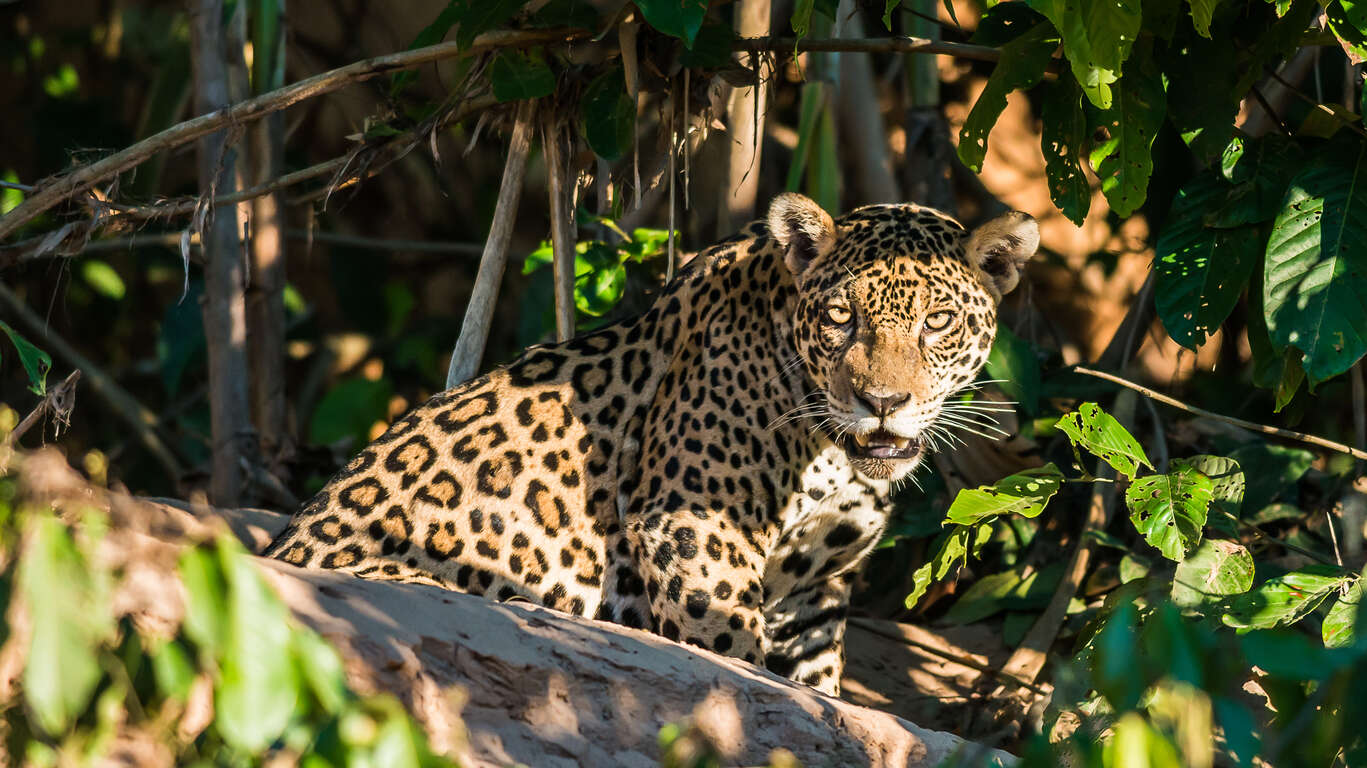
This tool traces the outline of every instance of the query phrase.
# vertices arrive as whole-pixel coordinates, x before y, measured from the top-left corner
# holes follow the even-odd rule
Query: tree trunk
[[[547,172],[553,258],[553,272],[556,332],[558,341],[566,341],[574,336],[576,323],[575,284],[576,230],[574,223],[575,211],[569,153],[565,144],[567,138],[564,121],[556,115],[548,119],[543,126],[543,145]]]
[[[726,237],[756,217],[756,205],[766,110],[766,87],[763,81],[763,54],[750,53],[745,61],[755,74],[757,86],[733,89],[728,104],[727,126],[731,140],[728,167],[728,185],[725,193],[719,199],[717,237]],[[740,0],[736,12],[736,32],[741,37],[762,37],[770,34],[771,0]]]
[[[243,497],[254,438],[249,415],[246,344],[245,261],[240,238],[240,225],[236,206],[214,207],[210,202],[202,238],[205,263],[204,326],[208,356],[212,446],[210,497],[218,505],[237,505]],[[229,70],[222,0],[196,0],[191,10],[196,112],[203,115],[229,105]],[[237,153],[228,143],[228,130],[206,136],[198,141],[198,176],[201,195],[209,200],[235,190]]]
[[[283,192],[254,199],[251,220],[251,281],[246,294],[250,343],[248,348],[251,388],[251,413],[267,469],[278,478],[284,479],[284,463],[293,455],[293,438],[288,419],[284,370],[285,309],[283,300],[287,259]],[[253,92],[259,94],[284,86],[284,0],[266,0],[255,4]],[[284,112],[275,112],[258,122],[251,132],[252,185],[266,184],[278,177],[283,165],[284,143]]]
[[[843,149],[849,151],[855,171],[855,184],[846,190],[846,204],[850,207],[865,204],[899,202],[902,197],[893,173],[887,138],[882,118],[870,54],[844,53],[839,55],[839,78],[836,102],[841,119],[839,126]],[[860,13],[853,2],[845,0],[839,4],[838,14],[844,22],[838,33],[841,38],[864,38],[864,29]]]

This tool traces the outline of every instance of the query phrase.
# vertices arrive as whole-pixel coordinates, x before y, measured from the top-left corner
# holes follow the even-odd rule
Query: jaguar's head
[[[772,203],[767,219],[768,229],[783,250],[785,264],[794,276],[799,298],[793,323],[796,344],[811,380],[824,396],[825,430],[839,442],[860,472],[870,477],[898,479],[910,473],[922,459],[933,436],[965,417],[945,400],[973,383],[995,338],[997,303],[1018,283],[1025,262],[1033,256],[1039,244],[1039,227],[1032,217],[1016,211],[1002,215],[970,233],[950,217],[931,209],[909,204],[865,206],[835,220],[812,200],[797,194],[783,194]]]

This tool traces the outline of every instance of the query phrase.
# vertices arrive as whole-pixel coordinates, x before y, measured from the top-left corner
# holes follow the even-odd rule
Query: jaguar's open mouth
[[[918,438],[908,438],[899,436],[881,428],[871,432],[859,435],[847,434],[842,438],[842,446],[850,457],[889,460],[907,460],[919,457],[923,449],[923,442]]]

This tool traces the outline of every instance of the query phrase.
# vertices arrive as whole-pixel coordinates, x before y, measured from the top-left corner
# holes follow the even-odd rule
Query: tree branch
[[[1310,434],[1260,424],[1220,414],[1187,404],[1138,384],[1114,375],[1081,367],[1074,367],[1075,372],[1099,378],[1133,390],[1150,398],[1196,415],[1215,419],[1253,431],[1295,440],[1327,449],[1346,454],[1360,460],[1367,460],[1367,452],[1352,447]]]
[[[33,194],[0,220],[0,239],[10,236],[22,226],[65,199],[86,192],[99,182],[135,167],[160,152],[182,146],[229,126],[245,123],[298,103],[383,74],[489,50],[550,45],[588,37],[587,30],[549,30],[499,31],[482,34],[464,49],[454,42],[447,42],[418,49],[371,58],[329,71],[228,107],[210,112],[172,127],[105,158],[36,184]]]

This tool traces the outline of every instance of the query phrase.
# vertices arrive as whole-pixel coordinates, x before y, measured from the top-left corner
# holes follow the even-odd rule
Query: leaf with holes
[[[1325,17],[1328,27],[1335,35],[1345,53],[1355,65],[1367,60],[1367,3],[1360,0],[1334,0],[1325,5]]]
[[[1302,364],[1312,385],[1344,372],[1367,352],[1367,249],[1362,248],[1367,239],[1367,142],[1357,139],[1332,143],[1292,180],[1267,245],[1263,300],[1264,319],[1274,346],[1279,350],[1294,346],[1304,354]]]
[[[1193,25],[1198,34],[1207,39],[1211,39],[1210,26],[1216,8],[1221,0],[1188,0]]]
[[[975,172],[981,172],[987,149],[988,135],[1007,104],[1007,98],[1011,91],[1029,89],[1040,81],[1058,44],[1058,35],[1050,24],[1042,22],[1002,47],[1001,57],[961,129],[958,154],[963,163]]]
[[[1082,226],[1091,204],[1092,190],[1083,168],[1084,147],[1090,135],[1085,113],[1082,107],[1082,94],[1075,81],[1061,76],[1058,80],[1045,86],[1041,122],[1041,142],[1046,163],[1046,176],[1051,200],[1066,217],[1078,226]]]
[[[1142,448],[1131,434],[1117,421],[1094,402],[1082,403],[1077,410],[1066,414],[1055,425],[1066,434],[1074,446],[1083,449],[1107,462],[1118,472],[1133,479],[1141,465],[1153,468]]]
[[[1108,110],[1112,105],[1112,85],[1121,78],[1122,66],[1130,56],[1132,47],[1139,34],[1142,18],[1140,2],[1136,0],[1031,0],[1031,5],[1048,17],[1061,34],[1064,52],[1075,76],[1089,100],[1098,107]]]
[[[1224,202],[1231,190],[1231,185],[1218,175],[1206,172],[1178,192],[1157,242],[1154,261],[1154,295],[1158,314],[1171,339],[1194,351],[1220,327],[1238,302],[1258,260],[1259,232],[1254,228],[1216,229],[1205,224],[1206,217]]]
[[[1122,217],[1130,216],[1144,203],[1152,170],[1151,148],[1166,114],[1166,97],[1163,80],[1147,56],[1134,62],[1116,89],[1113,103],[1102,115],[1102,125],[1112,137],[1091,153],[1090,160],[1101,180],[1102,190],[1115,213]]]
[[[17,351],[21,365],[24,369],[28,378],[30,391],[40,396],[46,394],[46,376],[52,367],[51,356],[31,343],[6,323],[0,320],[0,330],[6,334]]]
[[[1278,214],[1289,183],[1294,176],[1304,165],[1304,151],[1296,141],[1280,134],[1271,133],[1254,140],[1236,139],[1225,153],[1224,176],[1234,183],[1224,203],[1219,206],[1209,222],[1212,226],[1226,228],[1272,221]]]
[[[1236,541],[1221,539],[1205,539],[1191,555],[1178,564],[1170,595],[1176,604],[1183,607],[1195,607],[1206,604],[1223,596],[1240,594],[1252,588],[1254,573],[1254,563],[1251,555],[1245,547]]]
[[[691,48],[701,26],[708,9],[708,0],[634,0],[648,24],[664,34],[683,39],[686,45]]]
[[[1339,569],[1321,565],[1312,565],[1268,580],[1256,588],[1233,599],[1221,620],[1228,626],[1243,629],[1259,629],[1293,624],[1308,615],[1325,600],[1353,578]]]
[[[991,517],[1004,514],[1015,514],[1030,518],[1038,516],[1052,497],[1056,494],[1063,479],[1063,475],[1054,464],[1050,463],[1043,467],[1030,469],[1009,476],[990,486],[960,490],[945,517],[948,522],[963,525],[970,525]]]
[[[1126,502],[1132,522],[1147,541],[1169,559],[1180,562],[1199,544],[1211,502],[1214,496],[1214,483],[1202,473],[1189,466],[1183,466],[1163,475],[1148,476],[1135,480],[1126,491]]]
[[[1179,458],[1172,461],[1172,467],[1192,467],[1208,477],[1213,483],[1213,503],[1216,508],[1236,517],[1239,513],[1245,493],[1246,484],[1245,475],[1237,461],[1227,457],[1208,455],[1196,455],[1185,459]]]
[[[553,92],[555,87],[555,77],[539,52],[503,51],[496,56],[490,66],[489,76],[495,98],[500,102],[541,98]]]

